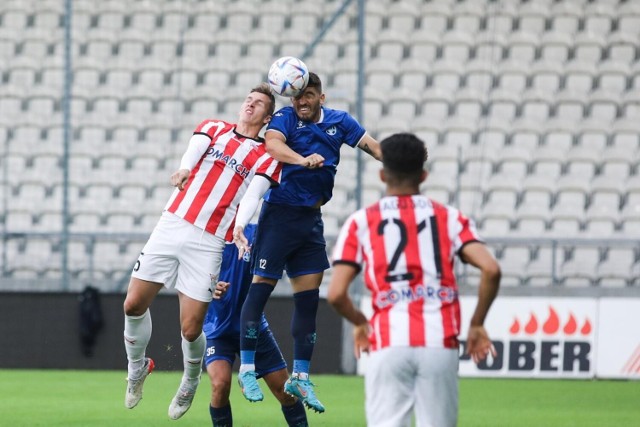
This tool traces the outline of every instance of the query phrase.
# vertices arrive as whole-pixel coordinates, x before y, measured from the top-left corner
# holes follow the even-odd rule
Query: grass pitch
[[[169,420],[166,410],[180,381],[181,373],[156,371],[146,380],[144,398],[136,408],[128,410],[123,407],[126,371],[0,370],[0,426],[48,426],[116,426],[120,427],[157,426],[211,426],[208,408],[210,387],[205,374],[191,410],[178,421]],[[459,427],[611,427],[640,427],[640,381],[527,380],[506,379],[461,379]],[[314,375],[317,394],[328,410],[323,414],[308,412],[310,426],[333,426],[356,427],[365,426],[363,380],[356,376]],[[265,401],[252,404],[244,400],[234,381],[231,399],[236,427],[260,427],[283,426],[284,422],[279,405],[262,382]]]

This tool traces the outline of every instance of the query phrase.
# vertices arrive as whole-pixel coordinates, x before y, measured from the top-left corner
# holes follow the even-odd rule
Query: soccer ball
[[[295,57],[287,56],[277,59],[271,66],[268,73],[268,82],[275,93],[284,97],[294,97],[300,94],[307,86],[309,77],[309,72],[307,67],[303,61]]]

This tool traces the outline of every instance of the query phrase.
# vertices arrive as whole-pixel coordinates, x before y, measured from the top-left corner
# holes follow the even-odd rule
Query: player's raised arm
[[[381,162],[382,159],[382,155],[379,142],[368,134],[365,134],[360,141],[357,146],[365,152]]]
[[[322,167],[324,163],[324,157],[315,153],[305,157],[299,154],[289,147],[286,143],[285,137],[279,131],[267,131],[265,135],[265,143],[267,152],[275,159],[283,163],[293,164],[310,168],[315,168]]]

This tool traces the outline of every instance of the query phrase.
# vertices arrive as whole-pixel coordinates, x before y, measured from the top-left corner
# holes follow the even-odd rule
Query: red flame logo
[[[549,335],[553,334],[557,332],[559,327],[559,318],[556,311],[551,307],[549,307],[549,315],[547,319],[543,325],[543,332]]]
[[[592,325],[588,318],[584,321],[582,327],[578,328],[578,323],[574,314],[570,312],[567,320],[562,327],[562,332],[566,335],[573,335],[577,333],[579,328],[579,333],[583,335],[589,335],[592,331]],[[546,335],[552,335],[557,333],[561,328],[561,323],[560,318],[556,310],[550,306],[548,316],[541,326],[542,332]],[[533,311],[523,329],[526,334],[532,335],[538,332],[539,328],[538,320]],[[521,325],[519,319],[515,317],[508,331],[513,335],[518,334],[521,330]]]

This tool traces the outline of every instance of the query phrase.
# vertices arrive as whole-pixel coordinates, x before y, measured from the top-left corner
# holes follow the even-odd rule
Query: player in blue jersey
[[[309,367],[316,339],[316,316],[319,300],[319,288],[325,271],[329,266],[320,207],[331,199],[342,144],[361,149],[380,161],[381,156],[379,143],[347,112],[327,108],[323,106],[325,99],[320,78],[314,73],[310,73],[309,83],[300,95],[291,99],[292,105],[275,112],[265,134],[267,152],[284,164],[280,186],[267,192],[261,211],[253,256],[254,278],[241,313],[241,362],[239,378],[245,398],[251,401],[261,400],[263,396],[256,380],[255,367],[259,357],[255,351],[259,336],[255,332],[267,300],[285,269],[292,285],[294,294],[294,309],[291,330],[294,341],[294,360],[292,376],[285,385],[285,391],[299,398],[308,407],[318,412],[324,412],[324,407],[316,397],[309,376]],[[234,231],[234,240],[242,252],[247,243],[243,230],[256,208],[261,194],[250,192],[241,201]]]
[[[208,341],[205,354],[205,364],[211,383],[212,393],[210,407],[211,418],[214,427],[229,427],[233,425],[231,406],[229,399],[232,375],[232,367],[236,357],[240,350],[240,312],[251,283],[250,258],[249,252],[245,252],[242,258],[238,259],[238,250],[235,245],[229,244],[224,248],[220,277],[206,315],[203,329]],[[260,338],[258,344],[256,370],[258,377],[262,377],[282,406],[282,411],[289,426],[304,427],[308,425],[305,411],[301,401],[285,393],[284,386],[289,376],[284,359],[266,320],[263,314],[260,320]],[[253,242],[256,228],[255,224],[249,224],[244,230],[249,242]]]

